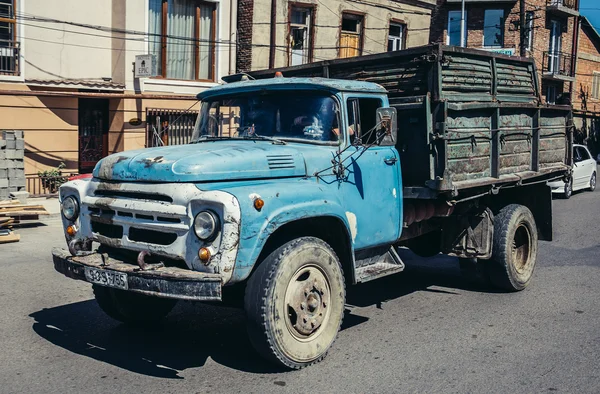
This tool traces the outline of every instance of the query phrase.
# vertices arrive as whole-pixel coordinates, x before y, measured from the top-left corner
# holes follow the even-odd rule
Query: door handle
[[[384,162],[388,165],[394,165],[397,161],[398,159],[395,157],[386,157],[384,160]]]

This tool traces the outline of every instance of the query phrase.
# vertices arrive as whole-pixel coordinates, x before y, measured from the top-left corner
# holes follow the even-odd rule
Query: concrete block
[[[15,192],[11,192],[10,195],[12,198],[16,198],[22,204],[26,204],[27,202],[27,198],[29,197],[29,193],[26,191],[19,191]]]
[[[16,143],[15,144],[17,150],[24,150],[24,139],[20,138],[15,140]]]
[[[9,189],[12,187],[25,187],[26,185],[26,180],[23,178],[16,178],[12,179],[10,178],[8,179]],[[17,190],[14,191],[18,191],[18,188]]]
[[[6,170],[7,172],[7,177],[10,179],[18,179],[25,178],[24,169],[12,168]]]
[[[12,168],[24,169],[24,160],[20,159],[15,159],[17,160],[12,160],[13,164],[14,167]]]
[[[9,186],[9,180],[6,178],[2,179],[0,179],[0,188],[8,188]]]
[[[7,140],[12,140],[16,139],[14,130],[3,130],[2,133],[2,139]]]
[[[23,130],[14,130],[14,132],[15,138],[19,139],[23,139],[24,138],[24,134]]]
[[[8,170],[6,169],[0,169],[0,179],[7,179],[8,177]]]
[[[7,158],[7,152],[12,152],[12,150],[6,151],[8,150],[2,149],[0,149],[0,160],[3,160]]]
[[[3,158],[2,156],[0,152],[0,160],[1,158],[22,160],[24,157],[24,150],[14,149],[16,150],[3,150],[4,156]]]
[[[4,149],[16,149],[16,140],[14,139],[7,139],[6,142],[6,148]]]
[[[0,169],[7,169],[9,164],[10,160],[4,159],[0,159]]]
[[[0,139],[0,149],[5,147],[6,145],[6,141],[2,139]]]

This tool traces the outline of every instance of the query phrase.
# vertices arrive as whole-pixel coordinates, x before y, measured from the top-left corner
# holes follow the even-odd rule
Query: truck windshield
[[[203,101],[192,139],[192,143],[206,139],[227,138],[239,138],[248,139],[271,138],[279,140],[332,144],[336,144],[340,141],[339,122],[339,111],[337,101],[332,97],[324,93],[302,93],[290,91],[267,93],[257,93],[250,95],[213,98]]]

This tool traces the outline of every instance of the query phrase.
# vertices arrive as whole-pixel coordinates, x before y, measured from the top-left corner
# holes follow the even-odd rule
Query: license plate
[[[121,289],[128,289],[127,274],[118,272],[104,270],[94,269],[96,268],[85,267],[85,274],[87,281],[105,286],[110,287]]]

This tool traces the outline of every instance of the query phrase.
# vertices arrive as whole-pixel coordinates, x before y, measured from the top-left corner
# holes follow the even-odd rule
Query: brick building
[[[436,0],[304,0],[300,2],[284,0],[238,0],[237,39],[237,71],[244,71],[305,64],[314,61],[371,54],[428,44],[431,13],[436,4]]]
[[[575,84],[573,95],[574,122],[576,127],[576,131],[575,139],[579,142],[586,142],[595,157],[600,153],[600,35],[596,29],[587,18],[581,16],[580,31],[577,49]]]
[[[549,103],[555,103],[563,93],[569,93],[573,89],[575,77],[574,41],[576,43],[575,24],[579,14],[578,0],[527,0],[525,4],[525,27],[523,40],[521,40],[520,2],[516,0],[465,0],[466,8],[466,46],[519,56],[522,44],[525,48],[526,56],[534,58],[538,70],[540,87],[544,100]],[[430,42],[440,42],[450,45],[461,45],[461,0],[437,0],[437,6],[432,16],[432,24],[430,35]]]

